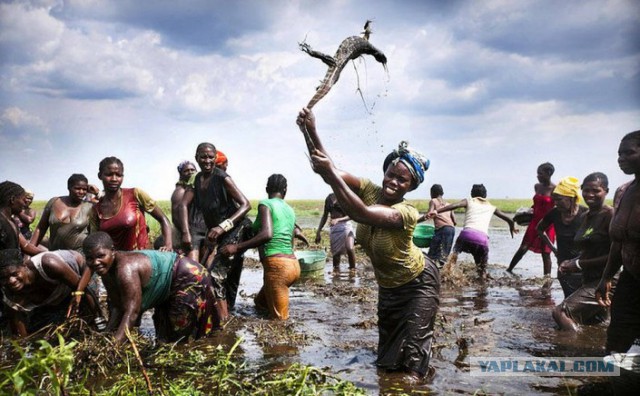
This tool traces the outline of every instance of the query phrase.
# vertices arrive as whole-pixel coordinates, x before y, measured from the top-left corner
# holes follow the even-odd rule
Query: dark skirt
[[[220,300],[226,300],[229,308],[233,308],[236,298],[243,266],[244,252],[238,252],[231,258],[222,254],[220,249],[225,245],[238,243],[251,238],[251,221],[245,217],[232,229],[220,237],[217,242],[217,251],[209,270],[212,278],[215,297]]]
[[[620,353],[625,353],[630,349],[636,339],[640,338],[640,281],[627,271],[623,270],[620,275],[613,294],[610,314],[611,318],[607,333],[606,352],[614,351]]]
[[[430,259],[426,258],[425,268],[418,277],[403,285],[395,288],[387,288],[379,287],[378,314],[379,342],[378,349],[377,366],[386,370],[413,372],[423,376],[427,373],[430,359],[435,319],[439,304],[439,297],[440,281],[439,272],[434,262]]]

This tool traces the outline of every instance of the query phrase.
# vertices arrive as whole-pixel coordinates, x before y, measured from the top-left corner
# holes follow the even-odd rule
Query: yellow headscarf
[[[555,194],[574,198],[578,201],[580,201],[580,183],[578,179],[574,177],[569,176],[569,177],[562,178],[555,188],[553,192]]]

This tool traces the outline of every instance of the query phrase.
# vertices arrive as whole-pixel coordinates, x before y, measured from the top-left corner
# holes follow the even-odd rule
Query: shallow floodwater
[[[505,269],[521,241],[523,231],[512,240],[502,221],[490,230],[490,247],[489,272],[492,279],[481,281],[476,279],[473,271],[467,271],[470,280],[463,287],[443,283],[432,362],[434,371],[428,380],[417,384],[400,374],[391,374],[377,370],[374,363],[378,336],[376,311],[377,289],[370,264],[359,263],[356,273],[350,273],[345,262],[336,274],[329,259],[322,274],[302,279],[290,289],[290,320],[285,324],[268,321],[257,317],[252,299],[262,285],[262,272],[258,265],[248,265],[242,274],[240,291],[233,319],[222,333],[204,342],[233,344],[236,338],[243,337],[239,355],[249,366],[278,369],[297,362],[322,368],[356,384],[372,394],[408,393],[413,394],[526,394],[557,395],[576,394],[577,387],[589,383],[602,383],[606,379],[591,377],[544,377],[533,375],[514,377],[479,377],[469,375],[469,356],[540,357],[599,356],[604,355],[605,326],[589,326],[579,335],[569,335],[556,330],[551,314],[551,309],[563,299],[558,280],[546,281],[542,278],[542,262],[540,256],[529,252],[515,269],[515,277],[506,273]],[[458,263],[468,269],[473,267],[472,257],[461,253]],[[153,332],[150,321],[144,321],[143,331]]]

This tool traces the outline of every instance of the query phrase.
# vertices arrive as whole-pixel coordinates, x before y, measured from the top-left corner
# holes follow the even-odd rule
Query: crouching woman
[[[126,336],[126,330],[134,327],[146,310],[154,308],[153,320],[157,339],[163,342],[172,342],[205,336],[215,327],[219,326],[219,321],[214,308],[214,298],[209,274],[200,264],[186,257],[179,256],[175,253],[146,250],[131,252],[115,251],[112,238],[105,231],[88,235],[83,244],[83,249],[89,268],[100,276],[107,291],[109,303],[109,320],[106,330],[115,331],[115,339],[121,343]]]
[[[81,254],[75,251],[67,250],[62,250],[40,253],[25,261],[19,249],[5,249],[0,251],[0,286],[4,295],[3,304],[10,309],[5,311],[10,319],[10,324],[13,335],[24,337],[50,324],[61,324],[66,320],[70,308],[75,302],[74,294],[85,294],[75,291],[85,268],[85,261]],[[82,299],[79,312],[81,317],[92,322],[101,315],[96,295],[92,289],[87,289],[86,299]]]

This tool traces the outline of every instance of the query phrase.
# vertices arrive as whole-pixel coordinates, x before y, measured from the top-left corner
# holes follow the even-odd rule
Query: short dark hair
[[[603,188],[608,189],[608,178],[604,173],[598,172],[593,172],[585,177],[581,186],[581,190],[585,184],[589,182],[593,182],[595,181],[600,183]]]
[[[24,265],[22,253],[19,249],[2,249],[0,252],[0,270],[14,266],[18,267]]]
[[[119,158],[112,156],[108,157],[106,157],[102,160],[100,161],[99,166],[99,174],[103,174],[101,173],[110,165],[115,164],[119,165],[124,171],[124,166],[122,161]]]
[[[472,198],[477,197],[486,198],[487,194],[487,190],[483,184],[474,184],[472,187],[471,192],[471,196]]]
[[[433,184],[430,189],[430,194],[431,198],[435,198],[444,194],[443,187],[439,184]]]
[[[546,162],[538,166],[538,170],[547,174],[549,175],[547,176],[551,176],[553,175],[555,171],[555,167],[550,163],[548,162]]]
[[[284,195],[287,189],[287,179],[283,175],[279,174],[272,174],[268,179],[266,187],[266,191],[268,194],[275,193],[280,193]]]
[[[640,130],[639,130],[628,133],[620,140],[623,141],[628,140],[632,140],[636,142],[636,144],[640,145]]]
[[[83,242],[82,249],[85,254],[93,249],[97,247],[104,247],[110,249],[114,248],[113,240],[108,233],[100,231],[88,235]]]
[[[69,189],[79,182],[83,182],[88,183],[88,179],[82,174],[78,174],[74,173],[68,178],[67,185],[68,189]]]
[[[211,143],[207,142],[203,142],[198,145],[196,149],[196,153],[206,148],[210,148],[211,149],[215,152],[217,153],[217,150],[215,146]]]

